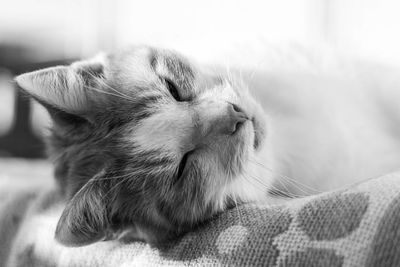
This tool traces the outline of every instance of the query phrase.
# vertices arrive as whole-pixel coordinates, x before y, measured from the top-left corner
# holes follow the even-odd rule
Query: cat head
[[[137,227],[146,241],[156,243],[170,234],[183,231],[224,209],[233,201],[248,201],[259,197],[262,192],[243,175],[250,163],[250,157],[259,150],[263,143],[265,132],[263,113],[260,107],[249,94],[245,84],[234,76],[203,69],[174,52],[146,47],[136,47],[116,53],[101,55],[91,60],[76,62],[69,66],[58,66],[21,75],[16,78],[17,83],[29,94],[48,109],[53,122],[48,142],[50,154],[54,159],[56,177],[69,201],[59,221],[56,232],[56,239],[65,245],[76,246],[88,244],[103,239],[110,229],[132,225]]]

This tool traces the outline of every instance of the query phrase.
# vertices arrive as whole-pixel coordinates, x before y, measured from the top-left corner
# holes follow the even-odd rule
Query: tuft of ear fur
[[[73,247],[88,245],[105,238],[110,225],[108,218],[108,214],[107,203],[105,203],[105,192],[98,178],[104,175],[104,171],[103,171],[91,179],[74,195],[65,208],[60,218],[56,228],[55,237],[57,241],[66,246]]]
[[[19,75],[15,79],[19,86],[45,106],[54,108],[72,114],[79,115],[83,114],[90,109],[91,100],[91,95],[96,92],[90,89],[99,77],[103,76],[104,62],[104,56],[99,56],[89,61],[78,61],[69,66],[57,66]]]

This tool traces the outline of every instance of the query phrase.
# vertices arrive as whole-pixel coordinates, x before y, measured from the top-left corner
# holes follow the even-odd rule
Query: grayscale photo
[[[400,266],[400,2],[393,0],[228,0],[86,0],[2,0],[0,11],[0,267],[94,267],[171,266],[371,267]]]

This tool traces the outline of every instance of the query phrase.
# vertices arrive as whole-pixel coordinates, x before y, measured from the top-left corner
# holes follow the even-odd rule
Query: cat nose
[[[229,102],[228,106],[228,110],[226,119],[223,121],[223,125],[221,125],[222,127],[221,126],[222,133],[231,135],[237,132],[244,123],[245,121],[249,119],[247,115],[244,112],[238,105]]]

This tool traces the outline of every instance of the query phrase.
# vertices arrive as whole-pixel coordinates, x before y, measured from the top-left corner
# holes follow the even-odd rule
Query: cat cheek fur
[[[134,125],[125,135],[127,137],[127,141],[135,140],[135,142],[143,151],[152,151],[157,150],[174,158],[179,159],[181,153],[188,150],[192,147],[188,138],[192,131],[192,119],[187,111],[175,105],[167,103],[158,108],[164,112],[157,112],[152,116],[142,121],[138,125]],[[184,104],[180,106],[185,106]]]

